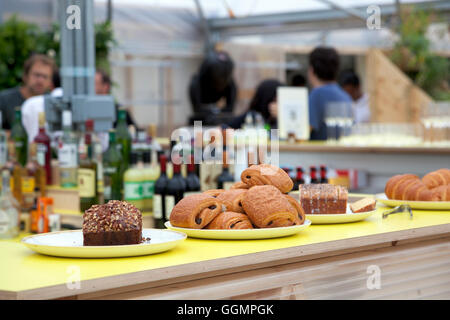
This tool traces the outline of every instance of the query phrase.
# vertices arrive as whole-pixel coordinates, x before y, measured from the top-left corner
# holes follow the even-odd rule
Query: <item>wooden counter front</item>
[[[74,259],[45,256],[33,252],[20,243],[18,239],[0,241],[0,299],[53,299],[58,298],[95,299],[270,299],[339,298],[343,299],[372,298],[450,298],[450,212],[434,211],[414,211],[414,219],[410,221],[406,215],[393,215],[384,220],[380,217],[386,208],[380,207],[374,215],[364,221],[346,224],[326,225],[313,225],[297,235],[278,239],[236,241],[195,239],[189,238],[173,250],[155,255],[115,259]],[[72,289],[77,274],[80,280],[78,288]]]

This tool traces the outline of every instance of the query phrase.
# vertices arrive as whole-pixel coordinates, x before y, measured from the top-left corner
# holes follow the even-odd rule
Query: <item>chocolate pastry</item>
[[[229,211],[225,211],[216,216],[208,225],[205,229],[253,229],[253,225],[246,214]]]
[[[243,182],[251,187],[261,185],[272,185],[279,189],[283,193],[287,193],[291,191],[293,187],[293,181],[285,171],[275,166],[268,164],[260,164],[258,165],[253,165],[248,168],[242,172],[241,177],[242,182]]]

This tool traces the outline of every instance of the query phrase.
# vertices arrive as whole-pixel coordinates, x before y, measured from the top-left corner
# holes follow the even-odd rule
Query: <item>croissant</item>
[[[253,229],[253,225],[246,214],[229,211],[225,211],[216,216],[207,226],[206,229]]]
[[[403,174],[401,175],[397,175],[390,178],[386,184],[385,188],[385,192],[386,196],[390,199],[395,199],[394,194],[395,194],[399,184],[403,181],[410,179],[415,179],[419,180],[419,177],[415,175],[411,174]]]
[[[292,190],[293,186],[293,181],[285,171],[275,166],[268,164],[261,164],[257,165],[253,165],[243,171],[241,175],[241,180],[250,187],[254,186],[263,185],[272,185],[279,189],[283,193],[287,193]]]
[[[202,229],[212,221],[217,215],[223,211],[223,204],[215,198],[206,194],[194,194],[181,199],[174,207],[170,215],[170,222],[173,226],[185,228]]]
[[[405,174],[403,175],[397,175],[389,179],[386,184],[385,191],[386,196],[390,199],[399,200],[422,201],[440,201],[443,188],[436,192],[435,189],[430,189],[418,176],[410,174]]]
[[[300,225],[304,223],[306,217],[305,212],[300,203],[291,196],[289,195],[284,195],[284,196],[288,201],[293,208],[297,213],[298,217],[298,224]]]
[[[225,191],[226,190],[220,189],[209,189],[211,190],[204,191],[203,194],[206,194],[216,198],[218,195]]]
[[[263,228],[282,227],[296,225],[300,224],[300,220],[298,216],[298,212],[294,209],[290,203],[283,195],[279,189],[271,185],[266,185],[262,186],[255,186],[249,189],[245,195],[242,203],[244,210],[255,227]]]
[[[435,188],[439,186],[446,185],[450,184],[450,170],[448,169],[441,169],[434,171],[427,174],[422,178],[423,183],[430,189]]]
[[[229,188],[232,189],[249,189],[249,186],[245,183],[241,181],[239,181],[235,183]]]
[[[231,189],[220,193],[216,198],[226,206],[226,210],[235,212],[240,213],[245,213],[243,208],[242,205],[242,200],[248,190],[246,189]]]
[[[434,196],[438,199],[435,201],[450,201],[450,184],[446,185],[444,185],[437,187],[432,190],[433,196]]]

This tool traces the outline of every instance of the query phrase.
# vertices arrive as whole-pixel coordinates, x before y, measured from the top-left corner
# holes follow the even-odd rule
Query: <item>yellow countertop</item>
[[[212,271],[208,264],[214,261],[216,270],[222,265],[233,264],[250,265],[257,262],[257,254],[264,254],[265,261],[269,261],[272,256],[300,256],[311,252],[311,245],[320,245],[321,252],[332,251],[339,247],[340,241],[347,241],[346,248],[390,241],[418,238],[429,235],[450,233],[450,211],[414,211],[414,220],[409,220],[406,214],[393,215],[382,220],[382,212],[389,208],[378,207],[377,212],[364,221],[346,224],[324,225],[313,225],[297,235],[281,238],[262,240],[209,240],[189,238],[173,250],[155,255],[136,257],[104,259],[75,259],[46,256],[35,253],[20,243],[20,238],[0,241],[0,298],[32,298],[44,289],[50,291],[54,288],[67,291],[65,295],[71,295],[69,290],[65,288],[70,278],[73,267],[79,268],[81,285],[85,293],[95,289],[95,285],[83,286],[84,281],[111,277],[106,287],[114,287],[114,277],[119,276],[123,280],[126,274],[126,283],[130,285],[149,280],[157,269],[164,273],[180,277],[194,269],[186,267],[194,265],[198,273]]]

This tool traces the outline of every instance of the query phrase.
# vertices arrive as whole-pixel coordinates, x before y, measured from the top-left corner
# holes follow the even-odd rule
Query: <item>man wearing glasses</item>
[[[23,85],[1,91],[0,94],[0,110],[2,114],[3,121],[2,126],[4,130],[10,130],[14,119],[14,108],[22,105],[25,100],[31,97],[48,93],[53,87],[52,77],[56,68],[55,63],[51,58],[45,55],[35,54],[26,60],[24,67],[24,72],[22,77]]]

